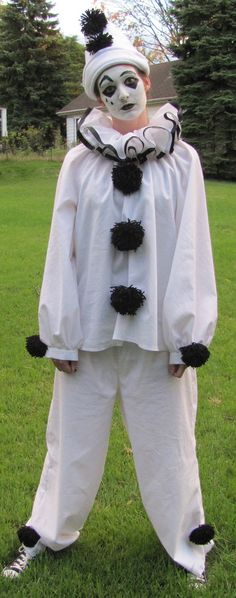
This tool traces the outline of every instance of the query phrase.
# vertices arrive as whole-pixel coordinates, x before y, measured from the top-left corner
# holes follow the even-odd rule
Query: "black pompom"
[[[34,336],[27,337],[26,340],[26,348],[29,353],[32,357],[44,357],[48,348],[46,344],[41,341],[39,336],[37,335],[32,335]]]
[[[31,527],[29,526],[22,526],[17,532],[18,537],[21,543],[28,547],[33,547],[37,543],[40,538],[39,534]]]
[[[117,165],[113,167],[112,174],[112,178],[114,187],[126,195],[129,195],[139,190],[141,186],[143,174],[139,167],[135,163],[131,162],[124,162]]]
[[[88,41],[86,45],[86,49],[89,53],[94,54],[95,54],[100,50],[109,47],[113,44],[113,38],[110,34],[106,33],[102,33],[97,36],[91,37],[89,41]]]
[[[199,545],[204,545],[208,543],[214,538],[215,532],[213,526],[212,526],[208,524],[203,524],[196,528],[191,532],[189,536],[189,540],[193,543]]]
[[[111,229],[111,242],[118,250],[123,251],[127,251],[132,250],[136,251],[143,241],[144,233],[144,229],[141,224],[141,221],[131,221],[129,218],[127,222],[120,222],[115,224]]]
[[[85,36],[91,36],[96,35],[103,32],[107,25],[107,20],[105,14],[101,10],[97,9],[92,9],[90,10],[86,10],[82,15],[80,21],[81,25],[81,29]]]
[[[116,311],[122,315],[135,315],[137,311],[143,304],[146,298],[143,292],[132,285],[128,287],[121,285],[119,286],[111,287],[111,304]]]
[[[200,343],[191,343],[193,344],[183,347],[181,347],[180,350],[182,355],[182,359],[185,364],[194,368],[200,367],[200,366],[204,365],[209,358],[210,357],[210,353],[207,347],[204,345]]]

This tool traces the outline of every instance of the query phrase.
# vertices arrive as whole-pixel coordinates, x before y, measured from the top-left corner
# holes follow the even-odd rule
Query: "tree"
[[[30,126],[39,127],[53,127],[59,122],[56,112],[70,99],[67,76],[71,85],[71,60],[68,55],[68,43],[64,41],[59,31],[57,18],[53,11],[53,3],[47,0],[10,0],[9,4],[3,7],[0,18],[0,103],[7,105],[9,125],[11,129],[24,129]]]
[[[168,0],[130,0],[118,0],[116,3],[118,9],[114,12],[106,11],[110,20],[126,31],[136,47],[146,55],[150,62],[163,62],[171,59],[172,53],[169,45],[175,40],[178,35],[178,24],[173,14],[170,13],[170,1]],[[106,7],[105,3],[95,0],[96,7],[100,7],[104,10]]]
[[[199,150],[202,160],[205,173],[211,176],[228,179],[235,179],[236,167],[236,149],[235,145],[236,119],[236,8],[235,0],[197,0],[174,0],[172,4],[173,17],[178,21],[180,38],[170,47],[180,61],[173,69],[174,78],[180,102],[184,113],[183,130],[185,138]]]
[[[67,97],[68,102],[78,95],[83,92],[82,81],[82,73],[84,65],[84,46],[77,41],[76,36],[67,36],[63,38],[63,45],[65,54],[67,57],[68,63],[66,71],[65,84],[65,89]]]

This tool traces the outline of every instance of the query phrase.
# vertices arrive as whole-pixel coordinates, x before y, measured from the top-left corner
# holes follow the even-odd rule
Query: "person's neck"
[[[136,119],[127,121],[117,119],[113,118],[112,121],[113,125],[113,129],[114,129],[123,135],[130,132],[140,129],[146,126],[149,122],[148,114],[146,108],[143,113],[139,115]]]

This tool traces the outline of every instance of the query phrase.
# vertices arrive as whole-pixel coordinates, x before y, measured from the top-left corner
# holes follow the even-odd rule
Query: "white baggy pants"
[[[31,517],[27,523],[37,531],[43,543],[55,551],[65,548],[76,540],[93,505],[103,473],[109,438],[114,402],[119,391],[123,414],[133,451],[135,466],[143,503],[149,518],[160,540],[172,559],[196,575],[204,571],[206,547],[193,545],[188,539],[189,533],[204,521],[198,466],[196,455],[194,430],[197,404],[197,392],[195,371],[188,367],[181,380],[168,374],[168,353],[144,351],[132,343],[126,343],[121,347],[114,347],[98,352],[81,351],[78,371],[70,375],[57,371],[55,376],[54,395],[50,410],[47,431],[47,442],[48,450]]]

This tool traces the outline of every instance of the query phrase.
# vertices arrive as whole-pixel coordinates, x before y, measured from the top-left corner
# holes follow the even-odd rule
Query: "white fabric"
[[[56,371],[53,401],[51,407],[47,431],[48,452],[34,504],[32,514],[28,522],[41,536],[41,542],[56,551],[64,548],[76,540],[93,504],[103,472],[109,437],[113,407],[117,391],[119,391],[123,415],[132,446],[136,470],[143,503],[152,524],[162,544],[175,561],[196,575],[200,575],[204,570],[205,554],[212,546],[197,546],[188,541],[190,532],[204,522],[198,467],[195,451],[194,430],[197,402],[195,370],[188,368],[181,381],[169,375],[167,370],[168,354],[143,351],[136,346],[125,343],[123,347],[116,347],[95,353],[80,351],[80,368],[73,376]]]
[[[149,351],[170,351],[175,363],[181,363],[180,347],[197,341],[209,346],[214,331],[216,318],[216,293],[202,172],[196,151],[182,141],[176,141],[174,152],[158,160],[154,157],[159,151],[163,138],[165,148],[170,146],[170,121],[166,120],[166,128],[158,141],[159,120],[166,108],[162,108],[151,121],[148,128],[123,136],[112,130],[110,119],[97,111],[89,116],[84,125],[85,129],[90,123],[99,134],[99,138],[106,142],[110,139],[111,150],[120,154],[125,151],[124,136],[129,149],[136,137],[135,146],[152,150],[152,156],[141,166],[143,177],[141,189],[133,194],[124,195],[113,187],[111,174],[114,162],[101,156],[97,151],[91,151],[81,144],[67,154],[59,177],[39,309],[40,337],[50,348],[46,356],[64,359],[78,359],[78,349],[89,351],[99,351],[126,341],[132,342]],[[111,245],[111,228],[115,223],[127,219],[140,221],[145,230],[144,241],[137,251],[120,252]],[[117,313],[110,304],[110,287],[116,285],[133,285],[144,291],[146,300],[135,316],[123,316]],[[171,110],[167,104],[166,114]]]
[[[92,99],[96,101],[97,97],[94,91],[95,85],[98,78],[101,73],[108,68],[120,64],[127,64],[132,65],[147,75],[149,75],[150,71],[148,60],[144,55],[135,48],[125,34],[112,24],[110,22],[104,31],[104,33],[112,34],[113,42],[112,46],[107,47],[93,54],[86,51],[85,54],[85,66],[83,70],[83,77],[82,81],[86,94]]]

